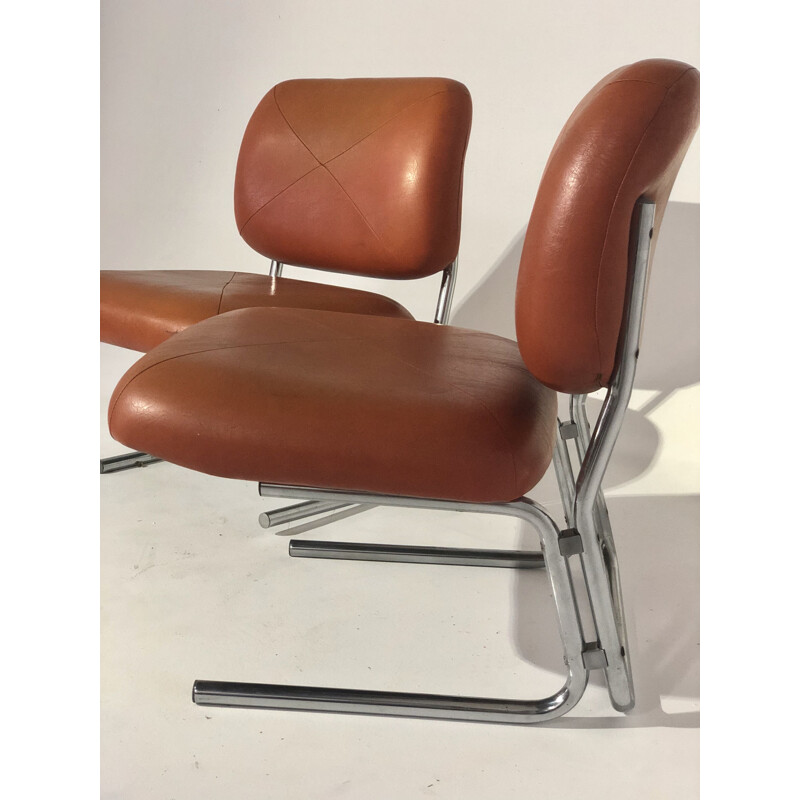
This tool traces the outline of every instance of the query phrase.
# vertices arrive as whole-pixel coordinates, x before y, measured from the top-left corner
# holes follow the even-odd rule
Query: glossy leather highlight
[[[241,235],[257,251],[274,260],[333,271],[396,278],[419,278],[443,270],[457,255],[460,235],[461,185],[472,111],[469,91],[459,82],[441,78],[395,79],[293,80],[278,84],[260,101],[244,134],[237,168],[234,212]]]

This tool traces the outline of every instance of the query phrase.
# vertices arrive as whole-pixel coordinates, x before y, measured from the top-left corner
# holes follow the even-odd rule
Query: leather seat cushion
[[[556,432],[556,393],[540,384],[525,367],[515,342],[486,333],[402,319],[303,309],[249,308],[216,316],[182,331],[147,353],[122,378],[110,402],[109,427],[114,438],[128,446],[195,470],[218,476],[271,483],[480,502],[508,502],[526,493],[538,482],[550,463]]]
[[[101,341],[134,350],[146,352],[176,333],[197,322],[226,311],[257,306],[299,307],[398,317],[411,319],[412,315],[401,305],[387,297],[375,293],[319,283],[247,273],[203,270],[139,270],[127,271],[101,270]]]

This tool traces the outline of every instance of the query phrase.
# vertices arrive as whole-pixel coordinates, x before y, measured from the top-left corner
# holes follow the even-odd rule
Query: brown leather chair
[[[601,484],[630,397],[638,352],[648,266],[670,190],[699,120],[699,73],[687,64],[658,59],[626,66],[605,77],[581,102],[562,130],[544,172],[526,235],[517,285],[516,319],[518,343],[490,334],[398,318],[307,309],[251,308],[221,314],[189,328],[150,351],[121,380],[110,403],[109,426],[115,439],[211,475],[259,481],[261,495],[325,501],[395,505],[513,515],[530,522],[540,534],[540,554],[381,546],[295,543],[295,554],[399,560],[545,567],[555,597],[568,675],[562,690],[540,700],[513,700],[207,681],[196,681],[193,699],[200,704],[354,712],[508,722],[539,722],[562,714],[578,703],[592,669],[604,672],[613,707],[624,711],[633,707],[634,697],[615,549]],[[563,528],[528,497],[554,456],[567,524]],[[608,390],[598,422],[591,433],[584,406],[586,393],[603,388]],[[574,580],[579,578],[588,594],[593,620],[586,620],[576,600]],[[558,423],[555,393],[571,394],[571,419]],[[581,464],[576,480],[569,464],[568,442],[573,443]],[[569,562],[578,555],[581,570],[570,570]]]
[[[293,80],[278,84],[260,101],[246,129],[239,154],[234,187],[234,214],[241,237],[256,251],[272,260],[269,275],[210,270],[105,270],[101,272],[101,341],[144,353],[193,323],[231,310],[250,307],[297,307],[411,319],[412,315],[403,306],[382,294],[282,277],[283,264],[379,278],[398,279],[422,278],[444,271],[433,321],[447,323],[453,292],[460,233],[463,166],[471,123],[471,99],[465,85],[443,78],[382,78],[337,80]],[[101,460],[101,472],[115,471],[157,460],[140,452]]]

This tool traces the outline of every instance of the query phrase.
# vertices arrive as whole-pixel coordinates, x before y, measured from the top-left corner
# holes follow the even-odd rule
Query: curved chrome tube
[[[634,222],[636,246],[632,276],[628,288],[622,338],[614,374],[588,447],[576,483],[575,518],[577,529],[581,532],[584,550],[581,558],[598,636],[606,655],[608,665],[605,670],[611,702],[618,711],[629,711],[635,703],[629,652],[627,647],[616,554],[610,529],[602,518],[602,510],[605,505],[602,499],[601,484],[620,430],[632,391],[641,335],[645,294],[656,205],[640,201],[636,207],[637,218]],[[578,402],[575,410],[579,418],[585,413]]]
[[[195,704],[202,705],[279,709],[409,717],[516,724],[531,724],[545,721],[561,716],[575,706],[585,690],[588,672],[584,669],[577,674],[570,674],[564,686],[552,696],[539,700],[524,701],[414,693],[337,689],[333,688],[206,681],[194,681],[192,697]]]
[[[525,520],[537,529],[554,596],[568,675],[563,688],[549,697],[536,700],[520,700],[409,693],[208,681],[196,681],[193,690],[194,702],[201,705],[290,709],[525,724],[549,720],[566,713],[580,700],[588,680],[588,672],[583,660],[585,642],[567,557],[559,549],[559,529],[543,508],[526,497],[509,503],[466,503],[462,502],[260,484],[259,491],[262,496],[279,496],[295,499],[411,507],[509,515]]]

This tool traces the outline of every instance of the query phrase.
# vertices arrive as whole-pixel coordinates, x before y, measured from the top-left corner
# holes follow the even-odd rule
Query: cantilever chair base
[[[524,497],[510,503],[474,503],[259,484],[260,495],[324,503],[334,507],[355,504],[387,505],[511,515],[533,524],[540,536],[542,558],[552,585],[568,674],[563,690],[544,700],[526,701],[289,686],[197,681],[192,694],[196,704],[420,717],[527,724],[549,720],[568,712],[581,698],[591,669],[603,669],[612,706],[621,713],[633,709],[635,699],[614,542],[601,485],[630,398],[638,355],[656,205],[640,201],[637,205],[633,228],[635,247],[633,269],[626,300],[626,317],[619,362],[591,440],[585,408],[586,395],[572,396],[569,422],[560,424],[553,459],[568,526],[563,532],[540,506]],[[444,547],[437,552],[413,553],[416,548],[343,546],[333,543],[313,555],[356,558],[451,563]],[[579,555],[597,638],[596,642],[587,639],[577,603],[568,558]],[[565,443],[574,438],[582,469],[575,480]],[[481,558],[460,550],[448,554],[467,562]]]
[[[322,490],[260,484],[260,495],[357,504],[387,505],[511,515],[527,521],[538,530],[542,547],[541,553],[523,554],[538,566],[546,566],[555,598],[568,675],[562,689],[549,697],[536,700],[498,699],[398,692],[391,692],[198,680],[193,687],[193,700],[197,705],[335,712],[505,723],[528,724],[549,720],[564,714],[579,701],[586,687],[589,670],[601,666],[602,660],[597,658],[597,644],[585,640],[568,561],[569,557],[580,552],[578,548],[564,544],[562,532],[542,508],[526,497],[510,503],[467,503]],[[428,563],[464,563],[469,560],[468,551],[459,551],[463,562],[447,561],[446,548],[435,548],[440,559],[428,558]],[[423,561],[424,555],[411,561]]]

